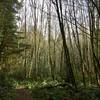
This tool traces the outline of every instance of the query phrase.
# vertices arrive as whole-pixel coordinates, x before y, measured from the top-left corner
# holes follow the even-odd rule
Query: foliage
[[[69,90],[71,89],[67,90],[69,89],[65,90],[67,89],[60,87],[54,87],[52,88],[44,88],[40,89],[42,88],[38,89],[40,88],[36,89],[33,89],[32,93],[34,98],[36,98],[36,100],[46,100],[50,99],[55,100],[100,100],[100,88],[96,88],[92,89],[94,88],[88,89],[81,89],[80,91],[76,92]]]
[[[67,87],[66,89],[65,85],[63,88],[63,85],[58,85],[59,84],[61,84],[61,82],[59,83],[59,82],[55,80],[55,81],[46,80],[42,82],[28,81],[30,80],[22,82],[18,85],[25,85],[27,89],[28,88],[31,92],[32,91],[33,98],[37,100],[46,100],[50,99],[55,100],[99,100],[100,98],[100,88],[98,87],[90,87],[90,86],[85,89],[84,86],[78,88],[78,91],[73,91],[69,86],[69,88]],[[63,84],[63,81],[62,83]]]
[[[8,54],[15,50],[17,47],[18,49],[18,44],[17,35],[15,34],[17,30],[17,18],[16,13],[17,15],[19,8],[20,10],[21,4],[17,1],[19,0],[1,0],[0,3],[0,100],[11,100],[12,98],[14,87],[14,83],[13,79],[10,78],[8,74],[9,70],[9,66],[10,67],[7,61],[8,61]]]
[[[10,53],[8,52],[12,52],[12,50],[18,47],[18,43],[16,42],[18,42],[17,37],[17,35],[15,34],[17,30],[17,23],[16,25],[17,21],[17,18],[16,13],[17,15],[19,8],[20,10],[21,4],[17,1],[19,0],[9,0],[3,1],[4,0],[0,1],[0,57],[1,55],[3,59],[8,54]]]
[[[14,91],[14,87],[15,88],[13,79],[9,78],[6,74],[5,76],[5,73],[0,71],[0,100],[13,100]]]

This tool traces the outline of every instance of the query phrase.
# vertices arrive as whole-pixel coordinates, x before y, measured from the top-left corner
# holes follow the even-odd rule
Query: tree
[[[19,0],[11,0],[13,1],[7,0],[3,0],[5,1],[0,1],[0,23],[1,21],[0,26],[0,60],[1,62],[2,58],[6,58],[6,55],[11,52],[12,52],[12,50],[18,47],[17,38],[17,33],[16,35],[17,28],[16,21],[18,17],[17,18],[16,14],[20,8],[21,6],[21,4],[17,1]]]
[[[92,2],[92,3],[88,0],[87,4],[88,6],[89,22],[90,34],[91,37],[90,38],[91,43],[92,55],[93,62],[95,75],[96,79],[96,83],[99,84],[98,81],[98,77],[99,73],[98,70],[100,70],[100,63],[98,57],[98,55],[96,55],[95,47],[95,43],[94,38],[96,36],[96,32],[98,34],[96,31],[96,26],[95,28],[96,24],[95,19],[97,19],[95,15],[95,11],[94,6],[93,6],[95,2],[91,0]],[[96,48],[98,51],[98,37],[96,38],[97,42],[97,48]]]
[[[63,45],[66,62],[66,66],[67,76],[66,82],[70,83],[74,86],[76,87],[74,88],[77,88],[74,75],[71,63],[70,58],[68,46],[67,47],[66,40],[65,33],[63,19],[62,6],[62,0],[55,0],[55,3],[53,1],[54,6],[55,5],[57,14],[58,16],[59,25],[61,34],[62,35]]]

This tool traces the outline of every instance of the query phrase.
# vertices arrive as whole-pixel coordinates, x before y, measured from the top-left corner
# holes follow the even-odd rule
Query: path
[[[28,90],[23,87],[24,88],[17,88],[16,91],[16,96],[15,100],[33,100],[32,97],[32,96],[29,90]]]

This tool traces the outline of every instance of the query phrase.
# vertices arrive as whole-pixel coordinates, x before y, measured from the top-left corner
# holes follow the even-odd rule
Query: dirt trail
[[[16,89],[16,96],[15,100],[33,100],[32,97],[32,96],[29,90],[28,90],[24,88],[20,88]]]

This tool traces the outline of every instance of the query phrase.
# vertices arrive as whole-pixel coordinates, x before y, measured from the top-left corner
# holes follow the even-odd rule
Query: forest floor
[[[76,92],[70,87],[66,85],[66,87],[60,86],[56,84],[60,84],[56,82],[58,81],[45,82],[47,81],[41,82],[29,82],[25,81],[27,82],[22,82],[17,85],[16,87],[15,96],[16,94],[15,99],[16,100],[34,100],[32,99],[37,100],[100,100],[100,87],[87,87],[86,89],[82,87],[79,88],[78,92]]]
[[[16,90],[16,95],[15,100],[33,100],[32,96],[29,90],[22,86],[23,87],[18,87]]]

